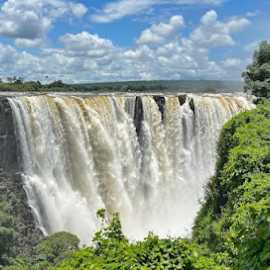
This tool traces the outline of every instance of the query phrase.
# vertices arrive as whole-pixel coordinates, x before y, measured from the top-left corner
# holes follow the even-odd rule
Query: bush
[[[43,261],[43,260],[47,261],[52,264],[56,264],[60,261],[67,257],[79,248],[79,241],[78,237],[66,232],[60,232],[46,238],[38,244],[36,248],[34,249],[35,257],[39,260]]]
[[[119,217],[116,213],[112,218],[111,222],[108,226],[104,226],[94,237],[94,247],[80,250],[74,253],[70,258],[66,260],[59,266],[53,270],[59,270],[106,269],[111,270],[115,269],[126,270],[132,269],[143,270],[153,269],[184,270],[225,270],[225,268],[216,264],[216,258],[210,256],[202,249],[188,240],[178,239],[160,239],[156,236],[150,233],[143,241],[131,243],[125,238],[122,232]],[[99,211],[100,216],[104,222],[105,218],[104,211]]]

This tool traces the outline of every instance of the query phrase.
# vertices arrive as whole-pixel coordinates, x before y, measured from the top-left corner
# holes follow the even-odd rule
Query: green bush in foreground
[[[118,215],[114,215],[109,226],[104,228],[95,235],[93,244],[94,248],[86,248],[74,253],[71,257],[58,266],[53,270],[72,270],[76,269],[80,270],[87,269],[106,269],[110,270],[117,269],[121,270],[136,269],[148,270],[152,269],[185,270],[221,270],[226,268],[217,265],[214,258],[210,258],[209,256],[205,256],[203,251],[196,245],[190,241],[181,239],[160,239],[156,236],[150,233],[143,241],[131,243],[124,237]]]
[[[78,239],[70,234],[64,233],[58,233],[47,238],[40,243],[36,248],[32,258],[17,258],[10,267],[3,268],[7,270],[85,270],[92,269],[97,270],[101,269],[110,270],[116,269],[123,270],[133,269],[142,270],[160,269],[177,270],[223,270],[227,269],[219,265],[223,258],[217,255],[210,257],[208,253],[190,240],[178,239],[160,239],[151,233],[142,241],[132,243],[128,241],[122,232],[119,216],[116,213],[108,226],[104,226],[100,231],[95,234],[92,247],[84,248],[78,250]]]

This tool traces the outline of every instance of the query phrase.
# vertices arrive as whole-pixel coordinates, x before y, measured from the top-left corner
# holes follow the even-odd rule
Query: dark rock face
[[[194,101],[192,98],[189,103],[191,109],[195,114],[195,106]]]
[[[159,110],[161,114],[162,120],[164,119],[164,113],[166,100],[165,97],[159,96],[155,96],[153,97],[158,106]]]
[[[180,106],[184,105],[185,101],[186,103],[187,96],[186,95],[182,95],[178,97],[178,98],[180,105]]]
[[[14,222],[14,229],[16,233],[15,238],[15,242],[16,254],[28,255],[31,251],[34,245],[35,245],[42,239],[42,234],[40,230],[36,227],[34,219],[32,212],[27,203],[27,199],[26,195],[22,186],[21,176],[19,174],[11,175],[1,173],[0,178],[0,201],[4,201],[8,203],[10,213],[13,218]]]
[[[27,203],[27,199],[26,194],[23,188],[23,184],[21,174],[21,168],[20,151],[18,145],[18,140],[16,135],[16,131],[11,108],[6,97],[1,97],[0,100],[0,199],[8,203],[10,209],[10,213],[14,219],[14,229],[16,232],[15,246],[18,254],[28,254],[33,246],[41,239],[42,235],[41,231],[36,227],[34,218],[31,210]]]
[[[135,102],[134,121],[134,125],[135,125],[138,138],[140,138],[141,129],[143,120],[144,120],[144,114],[142,98],[139,96],[137,96]],[[163,122],[165,115],[166,98],[163,96],[153,96],[153,98],[157,105],[159,109],[161,116]],[[179,102],[179,106],[183,106],[187,99],[187,94],[186,96],[185,94],[178,97]],[[193,100],[190,100],[189,104],[192,110],[194,111],[194,105]]]
[[[134,120],[134,124],[136,128],[136,132],[139,139],[140,136],[141,129],[142,125],[142,121],[144,120],[143,106],[143,103],[141,97],[136,97],[135,104]]]
[[[8,102],[7,98],[0,98],[0,172],[3,172],[11,174],[18,172],[19,167],[19,155],[17,147],[17,140],[14,127],[13,120],[12,111]]]

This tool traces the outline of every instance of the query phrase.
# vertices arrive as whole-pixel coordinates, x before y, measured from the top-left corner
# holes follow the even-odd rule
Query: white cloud
[[[141,35],[137,41],[138,44],[155,44],[164,42],[169,37],[173,34],[177,34],[176,32],[182,27],[184,26],[184,18],[181,16],[172,16],[168,23],[165,23],[155,24],[149,28],[143,31]]]
[[[114,45],[112,41],[85,31],[75,34],[68,33],[59,38],[62,45],[60,48],[50,48],[42,49],[40,54],[34,55],[17,50],[10,46],[0,45],[0,76],[8,76],[11,69],[15,75],[23,76],[27,79],[35,79],[44,80],[46,75],[51,80],[61,79],[67,82],[100,81],[152,79],[238,79],[247,61],[239,58],[231,57],[217,61],[211,59],[210,54],[213,47],[226,46],[232,46],[234,41],[231,35],[237,31],[243,30],[246,24],[243,18],[233,18],[225,22],[219,20],[216,12],[210,11],[204,15],[196,29],[189,35],[180,32],[185,20],[180,16],[172,16],[168,21],[153,25],[141,33],[135,45],[129,48],[122,48]],[[22,39],[16,42],[26,42]]]
[[[248,19],[244,18],[236,18],[234,19],[233,19],[224,24],[225,28],[227,28],[228,33],[231,34],[235,32],[239,32],[240,31],[246,27],[250,25],[250,21]]]
[[[69,3],[70,9],[72,13],[73,13],[75,17],[82,17],[86,14],[88,10],[86,6],[80,3],[71,3],[73,2]]]
[[[66,14],[77,17],[81,17],[87,12],[87,8],[83,4],[62,0],[7,0],[2,4],[0,11],[0,35],[13,38],[15,39],[15,43],[21,46],[26,45],[28,48],[32,43],[34,47],[44,38],[56,19],[62,17]]]
[[[241,59],[237,58],[228,58],[224,60],[223,63],[224,67],[229,68],[236,68],[240,66],[242,62]]]
[[[191,34],[191,39],[199,45],[202,46],[210,47],[231,46],[235,44],[235,42],[232,36],[233,33],[238,32],[242,30],[250,24],[249,20],[245,18],[234,18],[226,22],[218,21],[218,17],[217,13],[213,10],[211,10],[204,15],[201,19],[201,25],[193,31],[192,36]]]
[[[248,17],[252,18],[258,16],[261,12],[258,10],[254,10],[256,11],[250,11],[246,13],[246,17]]]
[[[3,79],[7,77],[8,76],[23,76],[27,78],[31,78],[31,76],[35,76],[35,74],[39,74],[39,70],[41,70],[42,69],[40,65],[40,58],[34,56],[24,51],[23,52],[19,52],[13,47],[9,45],[6,45],[0,44],[0,77]]]
[[[248,44],[244,47],[244,50],[250,53],[253,52],[258,48],[259,48],[260,41],[256,41],[252,42]]]
[[[80,76],[86,79],[91,73],[91,79],[96,80],[123,80],[146,79],[172,79],[195,78],[222,79],[226,78],[230,79],[240,77],[240,68],[243,64],[240,59],[230,58],[220,61],[214,61],[209,58],[209,54],[211,47],[231,45],[234,43],[222,42],[217,42],[213,45],[205,44],[205,40],[197,40],[194,36],[196,31],[200,31],[201,36],[206,32],[213,35],[222,36],[226,35],[227,39],[233,41],[231,34],[244,28],[243,18],[233,18],[226,22],[219,21],[215,11],[209,11],[201,19],[200,25],[187,37],[181,37],[180,31],[184,24],[184,19],[180,16],[172,16],[168,21],[153,25],[142,32],[137,41],[135,47],[127,49],[122,48],[118,48],[109,41],[91,33],[83,32],[76,35],[72,34],[68,34],[61,38],[65,48],[60,52],[58,51],[54,54],[49,54],[54,58],[59,59],[60,56],[65,59],[68,70],[72,70]],[[229,72],[234,69],[234,73]],[[207,36],[204,39],[211,37]]]
[[[212,10],[208,12],[201,18],[201,20],[202,24],[207,25],[211,25],[212,23],[216,23],[218,17],[217,13],[213,10]]]
[[[156,5],[163,5],[167,4],[176,5],[201,5],[205,4],[214,5],[221,4],[225,0],[119,0],[106,4],[103,9],[99,11],[95,14],[91,16],[92,20],[96,22],[103,23],[107,23],[115,20],[120,19],[126,16],[134,15],[142,12]]]
[[[66,52],[67,52],[71,55],[89,56],[96,57],[100,57],[106,54],[114,49],[114,46],[110,40],[104,39],[95,34],[91,34],[87,32],[82,32],[78,34],[67,34],[61,37],[60,40],[64,45]]]
[[[8,45],[6,45],[0,44],[0,64],[1,70],[4,66],[8,66],[13,63],[16,62],[17,56],[17,52],[12,46]]]
[[[41,38],[37,38],[32,40],[30,39],[20,38],[16,38],[15,41],[15,45],[18,47],[28,48],[33,47],[38,47],[42,45],[43,40]]]

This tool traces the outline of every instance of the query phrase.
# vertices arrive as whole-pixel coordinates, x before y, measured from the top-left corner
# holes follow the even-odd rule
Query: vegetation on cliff
[[[253,63],[247,67],[247,70],[243,73],[243,77],[245,80],[245,91],[250,92],[254,95],[261,97],[270,98],[270,45],[267,41],[263,41],[255,52],[253,58]]]
[[[268,101],[258,106],[255,110],[243,113],[234,118],[226,124],[221,135],[218,152],[219,158],[217,165],[217,172],[208,186],[206,200],[198,216],[195,224],[193,233],[194,239],[197,243],[208,248],[211,253],[221,253],[226,259],[224,265],[238,270],[255,269],[261,270],[270,268],[270,155],[270,105]]]
[[[35,248],[31,258],[18,258],[14,259],[12,265],[5,267],[4,270],[73,270],[94,269],[92,270],[106,269],[110,270],[115,269],[120,269],[124,270],[133,269],[144,270],[151,269],[190,270],[188,269],[201,270],[225,270],[225,268],[218,265],[219,258],[215,256],[210,256],[206,251],[190,240],[180,239],[160,239],[151,233],[142,241],[133,243],[128,241],[122,232],[119,217],[116,213],[108,226],[104,226],[94,237],[92,247],[78,249],[78,242],[75,236],[64,232],[56,234],[45,239]]]
[[[78,87],[66,84],[65,84],[61,81],[56,81],[49,84],[42,84],[41,82],[37,81],[25,81],[21,78],[19,78],[13,77],[15,78],[10,78],[8,81],[4,82],[0,80],[0,91],[7,92],[58,92],[65,91],[69,92],[74,91],[78,91],[79,89]]]

